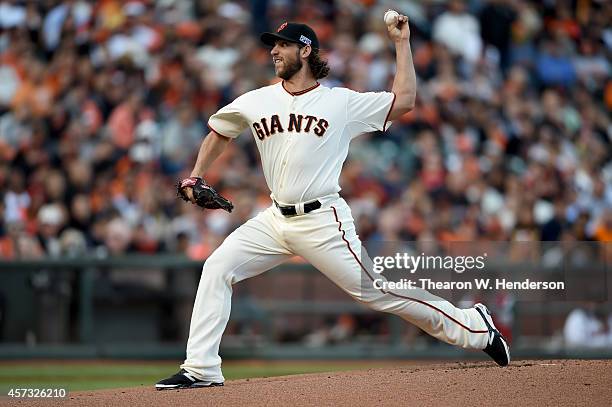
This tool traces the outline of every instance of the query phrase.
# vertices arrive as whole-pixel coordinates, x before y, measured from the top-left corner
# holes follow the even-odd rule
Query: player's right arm
[[[414,108],[416,97],[416,75],[412,58],[412,53],[410,45],[410,30],[407,16],[399,15],[397,25],[387,26],[389,35],[395,44],[396,52],[396,71],[391,92],[370,92],[362,93],[349,91],[347,114],[348,118],[348,126],[354,137],[361,133],[375,131],[386,131],[388,123],[400,117]]]
[[[396,50],[396,72],[393,84],[392,92],[397,96],[389,115],[389,120],[394,120],[400,117],[414,108],[416,97],[416,75],[412,58],[412,53],[410,45],[410,33],[408,17],[400,14],[397,26],[387,26],[389,37],[393,40]]]

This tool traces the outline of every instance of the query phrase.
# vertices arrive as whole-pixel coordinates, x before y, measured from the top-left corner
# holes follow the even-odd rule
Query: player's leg
[[[329,208],[321,209],[301,218],[299,222],[291,222],[295,227],[287,238],[288,243],[293,251],[304,258],[355,299],[374,309],[395,314],[414,324],[429,334],[447,343],[467,348],[484,349],[487,344],[488,330],[484,320],[476,309],[459,309],[447,301],[422,290],[406,290],[387,292],[377,289],[371,284],[372,278],[376,278],[373,272],[367,268],[361,258],[361,243],[356,233],[349,207],[344,200],[339,199]],[[306,230],[311,230],[308,239],[298,239],[299,235],[304,235]]]
[[[291,254],[281,242],[275,226],[275,220],[269,208],[231,233],[206,261],[203,267],[191,319],[189,338],[187,344],[186,361],[180,366],[197,378],[215,382],[223,382],[224,379],[221,372],[221,359],[218,354],[220,341],[230,315],[232,288],[232,284],[261,273],[282,263],[290,258]]]

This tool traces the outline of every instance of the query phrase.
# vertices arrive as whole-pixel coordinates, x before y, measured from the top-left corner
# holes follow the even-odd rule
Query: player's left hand
[[[233,209],[233,204],[228,200],[222,196],[213,188],[209,185],[200,177],[192,177],[181,180],[177,185],[177,195],[184,200],[188,202],[191,202],[205,209],[222,209],[231,212]]]
[[[410,37],[409,20],[407,16],[400,14],[397,20],[397,25],[388,25],[387,27],[389,36],[394,42],[398,42],[402,40],[409,40]]]

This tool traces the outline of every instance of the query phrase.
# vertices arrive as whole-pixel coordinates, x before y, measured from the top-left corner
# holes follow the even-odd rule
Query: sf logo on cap
[[[285,28],[288,24],[287,22],[283,22],[285,23],[281,24],[277,30],[277,32],[279,32]]]

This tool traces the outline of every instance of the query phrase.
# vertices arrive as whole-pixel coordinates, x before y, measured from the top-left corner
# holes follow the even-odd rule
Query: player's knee
[[[369,296],[362,295],[358,295],[353,297],[362,304],[373,310],[382,312],[386,312],[389,304],[385,304],[385,300],[381,296],[375,295],[367,295]]]
[[[214,252],[205,262],[202,272],[202,278],[213,279],[218,279],[226,281],[231,281],[231,265],[224,261],[222,256],[217,255]]]

